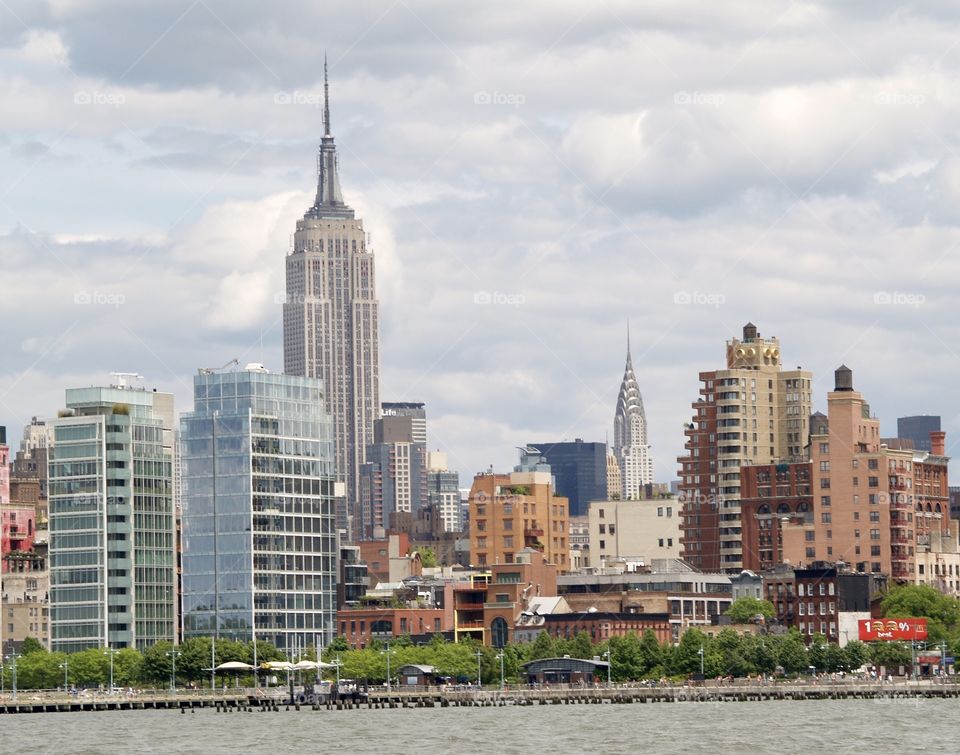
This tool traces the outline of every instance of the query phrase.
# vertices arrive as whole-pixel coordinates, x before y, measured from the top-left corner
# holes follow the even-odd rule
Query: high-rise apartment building
[[[941,431],[941,417],[937,415],[916,415],[918,416],[901,417],[897,419],[897,439],[911,441],[913,449],[931,452],[931,433]]]
[[[490,473],[475,475],[469,498],[470,516],[470,559],[473,566],[481,567],[514,562],[519,551],[526,547],[541,551],[548,562],[554,564],[561,573],[569,570],[569,524],[567,499],[553,493],[549,472],[514,472],[509,475]]]
[[[826,425],[810,435],[810,475],[812,492],[809,517],[782,525],[783,557],[794,565],[810,565],[817,561],[844,562],[854,571],[883,574],[895,580],[908,581],[914,579],[917,550],[931,546],[931,539],[949,536],[949,499],[945,432],[931,432],[931,452],[891,448],[881,442],[880,425],[861,393],[854,390],[852,372],[843,365],[835,372],[835,389],[827,395],[828,408]]]
[[[461,513],[461,500],[459,486],[459,473],[448,469],[447,454],[439,451],[434,451],[427,454],[427,502],[432,508],[435,516],[439,516],[442,521],[444,532],[456,533],[464,531]]]
[[[383,417],[374,422],[374,441],[366,450],[366,462],[361,466],[358,513],[359,521],[355,522],[354,535],[364,539],[378,539],[383,537],[386,530],[392,527],[391,517],[397,513],[415,513],[427,504],[427,475],[426,420],[424,404],[406,404],[383,404]]]
[[[748,323],[743,329],[743,339],[732,338],[726,345],[726,368],[700,373],[700,397],[692,405],[694,415],[685,429],[687,454],[678,459],[681,482],[679,486],[683,520],[683,558],[702,571],[740,572],[743,567],[740,497],[741,466],[799,459],[803,456],[809,430],[811,379],[810,371],[782,369],[779,341],[775,338],[762,338],[754,324]]]
[[[567,498],[569,502],[571,516],[586,516],[591,501],[607,499],[607,475],[606,464],[607,448],[605,443],[586,442],[579,438],[572,442],[527,443],[527,449],[536,449],[549,468],[554,480],[556,493]]]
[[[215,635],[243,641],[263,639],[290,653],[311,644],[322,648],[333,638],[336,603],[338,540],[335,525],[333,443],[332,423],[325,407],[322,381],[313,378],[272,374],[259,365],[249,365],[243,370],[224,372],[201,370],[194,380],[194,411],[183,415],[181,425],[183,480],[183,543],[182,566],[184,637]]]
[[[633,366],[628,335],[628,345],[625,369],[618,397],[614,423],[614,453],[620,466],[621,486],[620,495],[623,500],[639,498],[641,487],[654,481],[652,452],[647,437],[647,424],[643,402]],[[578,513],[585,514],[588,501]]]
[[[292,252],[286,257],[286,301],[283,309],[284,331],[284,371],[288,374],[322,379],[327,407],[333,419],[334,456],[337,480],[345,484],[345,497],[337,508],[338,525],[352,538],[353,518],[357,516],[360,469],[367,446],[373,442],[374,423],[379,413],[379,305],[376,297],[374,260],[361,219],[344,202],[339,183],[337,154],[330,126],[330,112],[325,63],[324,133],[318,156],[318,183],[315,202],[297,223]]]
[[[127,386],[121,377],[114,386],[67,389],[65,410],[52,423],[54,443],[50,450],[48,475],[51,642],[52,650],[70,652],[99,647],[144,649],[162,640],[174,641],[177,625],[172,455],[165,439],[172,436],[173,395]]]

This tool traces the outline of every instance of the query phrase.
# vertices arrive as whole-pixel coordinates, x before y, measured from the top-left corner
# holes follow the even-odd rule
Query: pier
[[[224,713],[380,709],[454,707],[500,707],[505,706],[663,704],[867,699],[874,700],[937,699],[960,698],[960,684],[910,681],[887,683],[820,683],[710,684],[703,686],[646,686],[518,688],[476,688],[373,689],[360,695],[339,697],[301,693],[292,698],[278,690],[255,694],[250,690],[208,693],[142,693],[115,695],[98,694],[91,697],[65,696],[61,693],[21,691],[14,702],[8,692],[0,702],[0,714],[107,711],[178,710],[184,714],[206,709]]]

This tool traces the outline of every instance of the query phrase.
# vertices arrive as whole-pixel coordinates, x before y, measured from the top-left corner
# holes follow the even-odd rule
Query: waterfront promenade
[[[343,696],[338,701],[328,696],[300,692],[291,700],[286,689],[255,690],[240,688],[221,690],[152,691],[96,693],[80,696],[54,691],[19,690],[15,702],[9,690],[0,697],[0,713],[25,713],[178,709],[184,713],[206,708],[226,713],[311,709],[327,710],[398,708],[634,704],[669,703],[726,703],[741,702],[867,699],[884,700],[960,698],[960,685],[952,680],[844,681],[820,680],[726,683],[710,681],[703,685],[622,685],[587,687],[554,686],[544,688],[442,687],[386,689],[380,686],[358,696]]]

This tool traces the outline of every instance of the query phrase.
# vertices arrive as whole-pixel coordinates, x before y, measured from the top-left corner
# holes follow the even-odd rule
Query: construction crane
[[[215,367],[201,368],[198,370],[199,374],[206,375],[222,371],[233,365],[239,366],[239,361],[237,358],[233,358],[221,367]]]
[[[110,375],[116,379],[115,387],[120,388],[127,388],[126,379],[138,380],[142,381],[144,378],[141,374],[133,372],[111,372]]]

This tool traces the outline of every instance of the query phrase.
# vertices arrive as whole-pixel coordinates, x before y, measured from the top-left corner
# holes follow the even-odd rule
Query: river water
[[[731,703],[671,703],[619,705],[570,705],[488,708],[380,709],[218,713],[210,709],[183,714],[176,711],[125,711],[0,715],[0,752],[99,753],[408,753],[522,753],[795,753],[828,750],[832,752],[958,752],[955,725],[958,701],[902,699]]]

